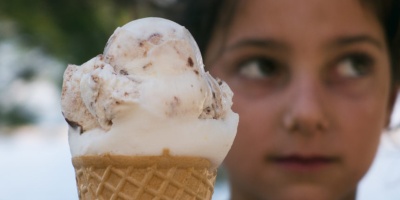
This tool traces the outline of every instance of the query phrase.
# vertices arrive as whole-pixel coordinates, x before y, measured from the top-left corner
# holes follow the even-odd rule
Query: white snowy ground
[[[400,129],[396,132],[383,134],[381,141],[380,149],[378,151],[377,156],[370,170],[359,185],[359,189],[358,200],[376,200],[380,199],[385,200],[400,200]]]
[[[67,130],[66,126],[53,127],[55,128],[31,127],[22,127],[17,130],[12,137],[0,137],[0,200],[26,200],[30,199],[51,200],[78,200],[77,192],[75,184],[75,174],[70,160],[71,156],[69,150],[67,138]],[[227,185],[217,185],[213,199],[227,199]]]

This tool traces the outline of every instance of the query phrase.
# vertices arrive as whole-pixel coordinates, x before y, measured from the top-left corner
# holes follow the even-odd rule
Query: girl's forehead
[[[381,26],[375,14],[358,0],[339,0],[331,1],[309,0],[301,0],[302,3],[298,3],[298,0],[254,0],[250,1],[239,1],[237,5],[233,16],[227,29],[227,42],[232,41],[239,40],[244,37],[269,37],[288,38],[314,41],[315,36],[329,38],[335,37],[342,34],[352,35],[359,34],[368,34],[378,38],[383,38],[384,36]]]

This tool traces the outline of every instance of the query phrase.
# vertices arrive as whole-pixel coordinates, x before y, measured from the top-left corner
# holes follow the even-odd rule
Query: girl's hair
[[[178,23],[186,27],[192,34],[196,40],[203,55],[211,38],[215,28],[217,25],[227,26],[235,11],[236,0],[176,0],[180,11],[171,10],[167,16]],[[373,11],[376,15],[384,30],[390,54],[391,64],[392,85],[400,85],[400,0],[360,0],[362,4]],[[220,14],[224,11],[223,15]]]

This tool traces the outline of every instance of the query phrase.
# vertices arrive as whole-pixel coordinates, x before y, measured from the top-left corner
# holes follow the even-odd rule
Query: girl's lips
[[[322,156],[317,155],[313,156],[291,155],[287,156],[271,156],[267,158],[268,161],[287,171],[294,172],[313,172],[321,170],[334,164],[338,162],[339,159],[337,157],[323,156]]]

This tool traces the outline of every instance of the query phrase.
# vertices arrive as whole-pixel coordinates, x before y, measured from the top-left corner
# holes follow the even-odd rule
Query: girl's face
[[[207,51],[206,64],[212,74],[226,81],[234,92],[234,109],[240,116],[238,134],[230,152],[225,161],[225,165],[230,175],[233,199],[317,199],[353,199],[357,183],[367,171],[375,155],[381,131],[387,123],[390,109],[389,103],[390,89],[390,71],[388,54],[383,31],[373,12],[357,0],[337,0],[331,1],[309,0],[253,0],[239,2],[229,26],[216,31]]]

